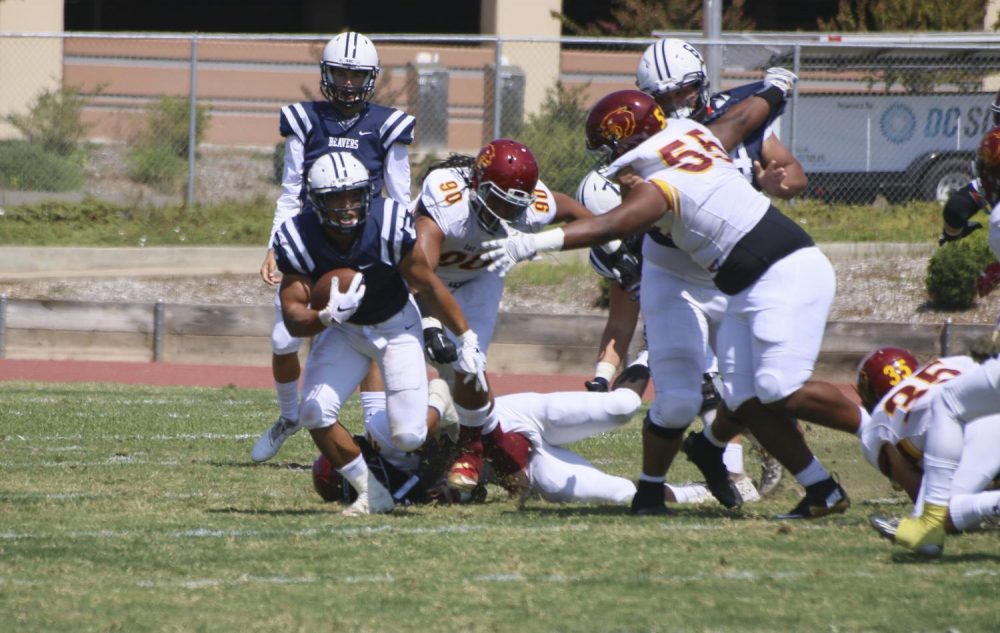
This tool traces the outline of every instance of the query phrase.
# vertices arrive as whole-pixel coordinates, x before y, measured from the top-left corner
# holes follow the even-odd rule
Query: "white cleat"
[[[759,501],[762,498],[752,480],[747,475],[742,475],[733,478],[734,483],[743,500],[744,503],[750,503]]]
[[[367,490],[360,492],[358,497],[352,504],[342,511],[340,515],[350,517],[389,513],[394,509],[394,501],[388,490],[369,472],[367,486]]]
[[[434,378],[429,383],[429,395],[428,400],[429,404],[440,412],[439,429],[444,433],[454,442],[458,442],[459,430],[459,419],[448,384],[442,378]]]
[[[260,437],[252,448],[250,453],[252,461],[256,463],[264,463],[275,455],[286,440],[297,432],[300,427],[298,421],[288,419],[280,416],[275,423],[264,433]]]

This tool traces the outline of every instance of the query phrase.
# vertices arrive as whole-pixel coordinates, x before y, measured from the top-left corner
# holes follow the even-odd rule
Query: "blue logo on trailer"
[[[880,126],[883,136],[894,144],[900,144],[912,139],[916,126],[916,118],[911,108],[904,104],[896,103],[887,108],[882,115],[880,121]]]

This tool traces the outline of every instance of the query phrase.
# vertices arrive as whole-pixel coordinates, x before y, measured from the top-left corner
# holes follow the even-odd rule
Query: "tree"
[[[837,14],[828,21],[817,19],[819,30],[828,31],[858,32],[879,31],[976,31],[982,29],[985,13],[985,3],[981,0],[921,0],[917,2],[910,0],[840,0]]]
[[[653,30],[702,30],[702,2],[695,0],[611,0],[611,20],[600,20],[584,25],[577,24],[562,14],[556,14],[563,23],[567,32],[574,35],[634,37],[649,36]],[[722,30],[754,30],[754,21],[744,15],[744,6],[747,0],[725,0],[722,19]]]

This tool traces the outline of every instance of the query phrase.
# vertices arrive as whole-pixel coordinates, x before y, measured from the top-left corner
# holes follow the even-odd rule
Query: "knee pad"
[[[274,325],[272,329],[271,338],[272,353],[276,355],[286,355],[298,352],[304,339],[291,336],[283,322],[279,320]]]
[[[301,425],[308,429],[324,428],[333,425],[337,419],[324,420],[322,407],[318,401],[312,399],[302,400],[299,411],[299,420]]]
[[[687,423],[683,427],[677,428],[668,428],[653,421],[648,412],[643,423],[644,430],[660,438],[669,440],[680,439],[683,435],[688,425]]]
[[[762,403],[767,404],[779,401],[795,392],[798,389],[792,389],[782,382],[781,376],[769,373],[763,372],[757,375],[755,385],[755,393],[757,397]]]
[[[650,417],[656,420],[658,425],[667,428],[686,428],[694,419],[698,415],[702,400],[700,392],[686,395],[668,393],[658,394],[650,408]]]
[[[642,405],[642,400],[640,396],[630,389],[618,389],[607,395],[605,409],[608,414],[614,417],[616,422],[620,424],[626,424]]]
[[[420,448],[424,443],[426,439],[426,426],[423,433],[415,432],[402,432],[391,435],[391,441],[394,447],[405,452],[411,452]]]

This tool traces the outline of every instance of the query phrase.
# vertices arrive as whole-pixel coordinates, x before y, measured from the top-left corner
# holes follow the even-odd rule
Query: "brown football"
[[[310,307],[315,310],[321,310],[326,307],[329,302],[332,279],[337,278],[339,281],[339,289],[341,292],[346,291],[355,275],[358,271],[348,268],[337,268],[326,273],[313,285],[310,296]]]

